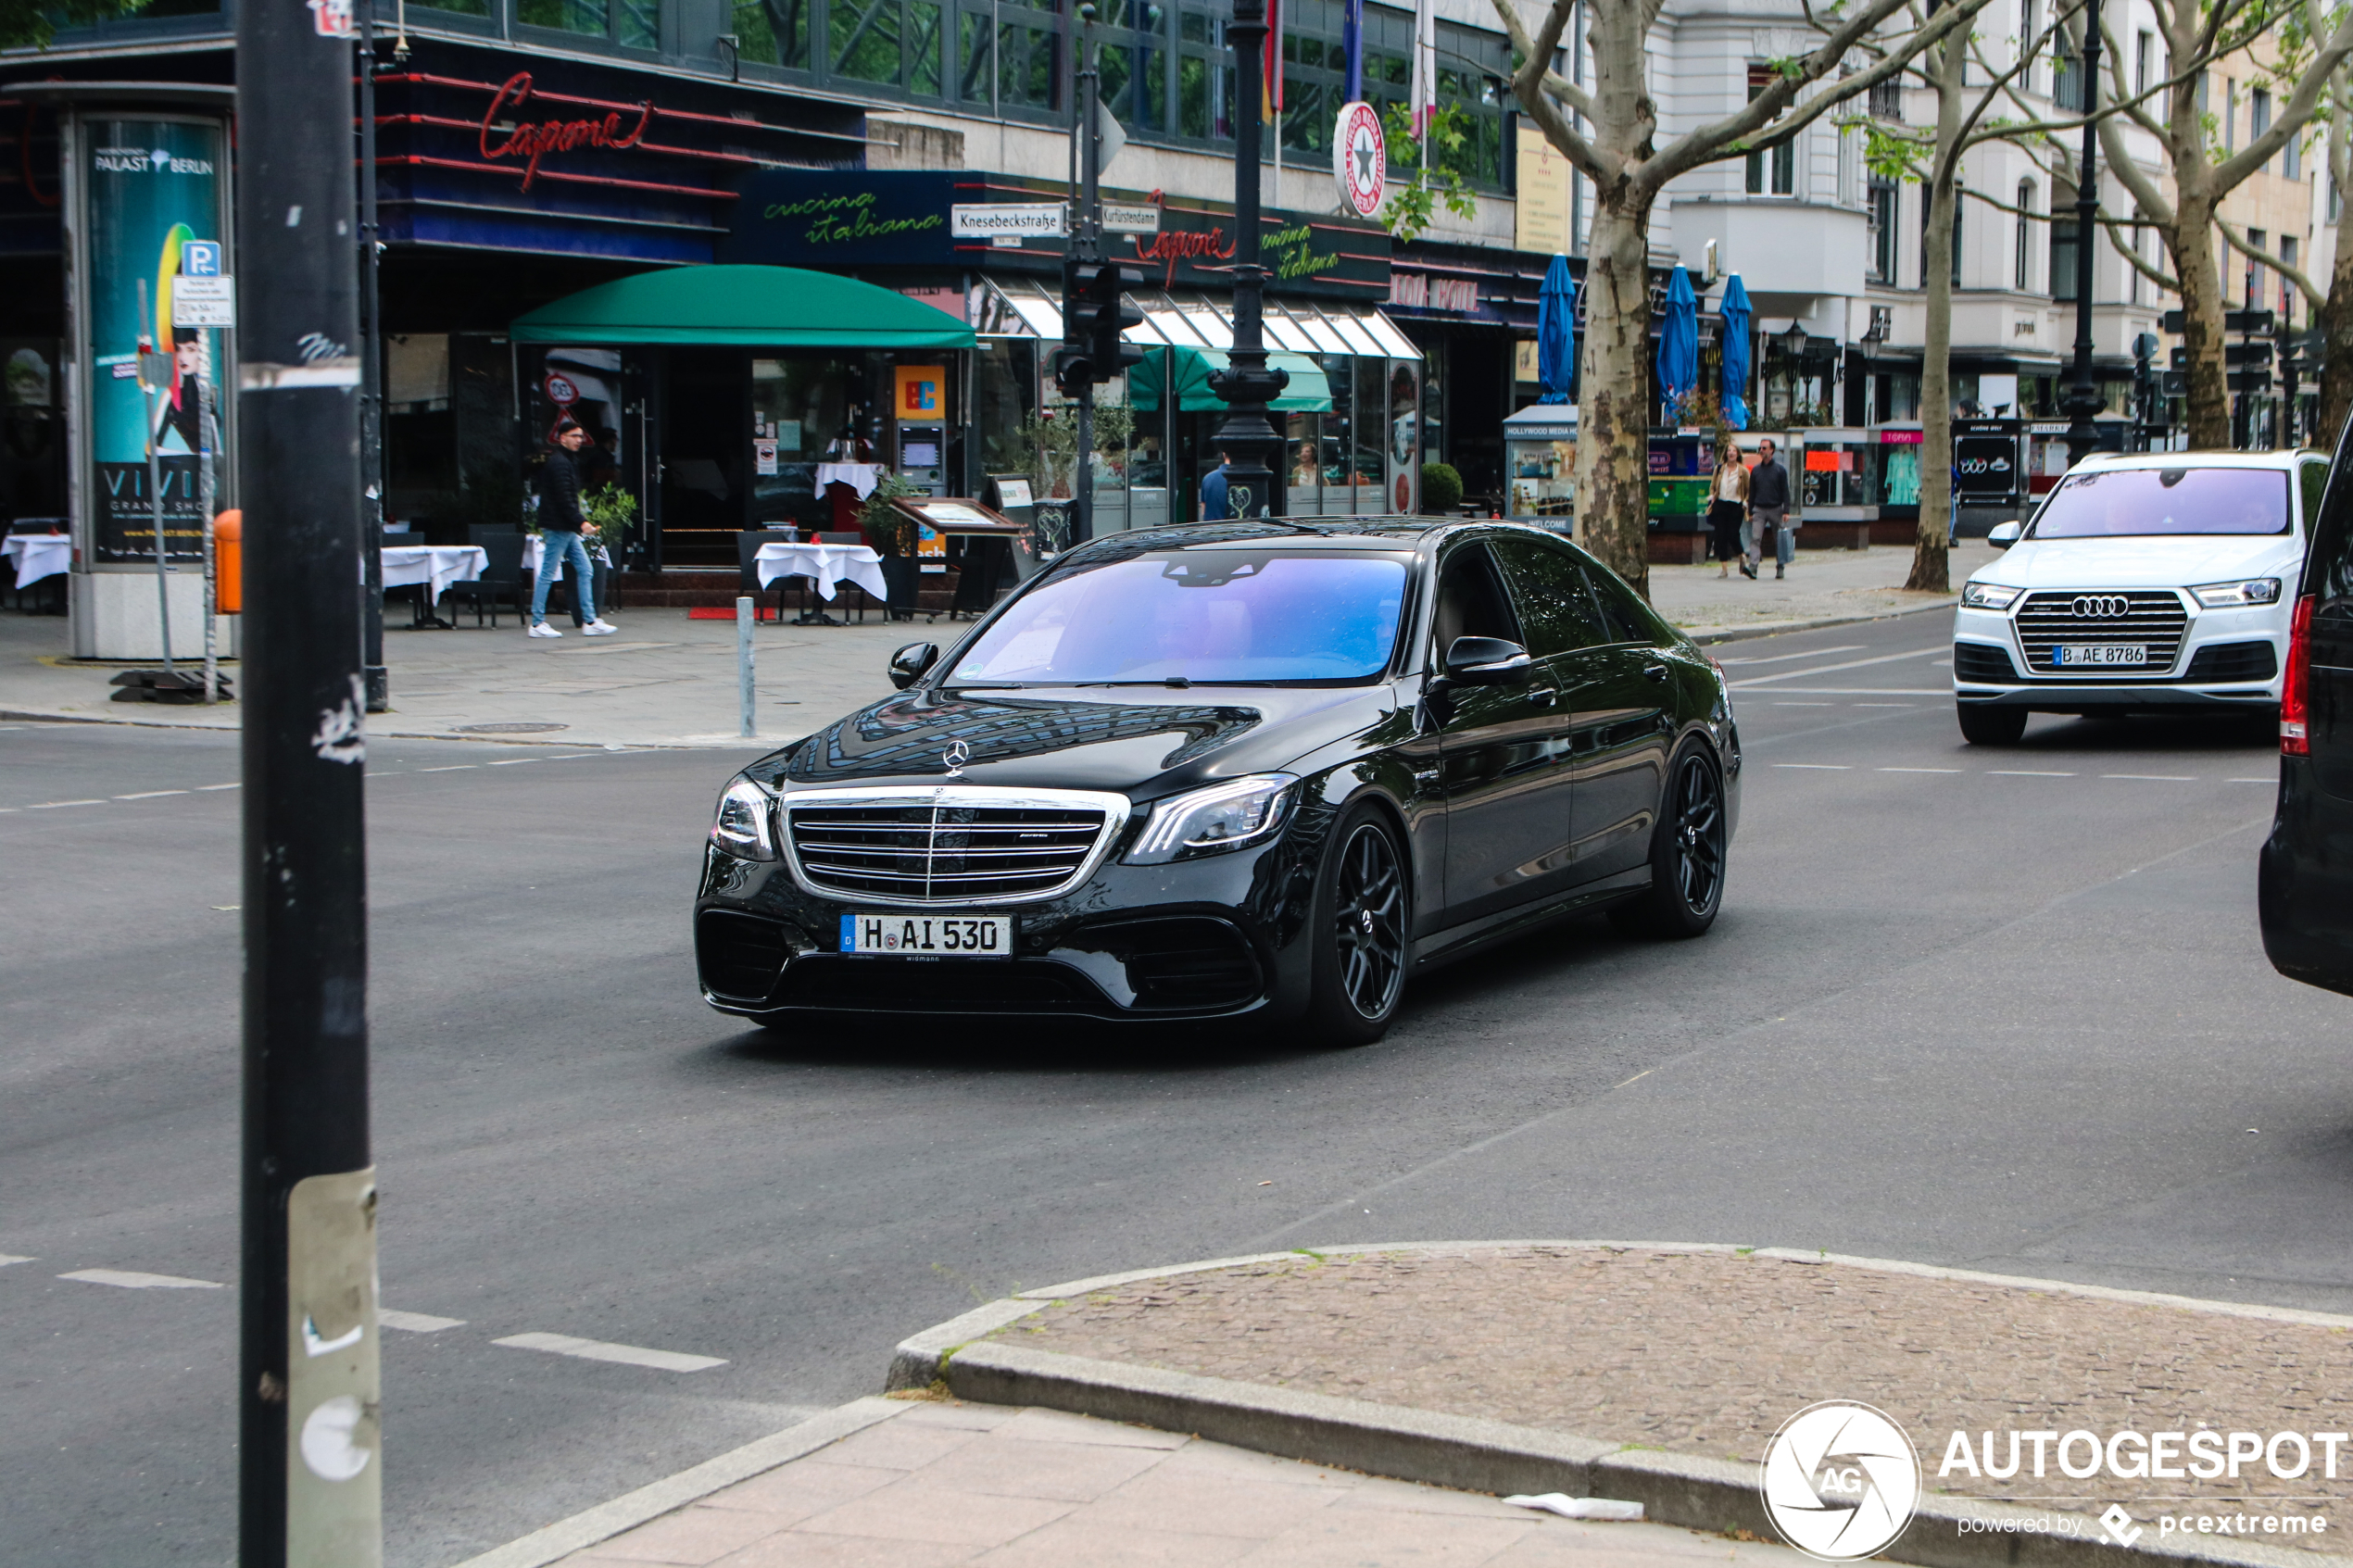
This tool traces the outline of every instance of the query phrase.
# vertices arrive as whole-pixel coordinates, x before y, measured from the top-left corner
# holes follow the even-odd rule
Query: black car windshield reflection
[[[1403,555],[1255,548],[1204,550],[1164,550],[1075,565],[1019,597],[969,648],[942,684],[949,686],[1051,686],[1175,684],[1290,685],[1366,682],[1387,668],[1397,634],[1410,564]]]
[[[2278,535],[2289,531],[2288,475],[2277,470],[2221,467],[2185,467],[2160,469],[2122,469],[2071,474],[2063,479],[2032,524],[2032,536],[2037,539],[2196,534]]]

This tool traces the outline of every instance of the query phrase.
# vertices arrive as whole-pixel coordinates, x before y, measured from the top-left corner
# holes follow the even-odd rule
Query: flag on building
[[[1360,102],[1364,98],[1363,0],[1345,0],[1343,9],[1342,36],[1345,57],[1345,103]]]
[[[1282,22],[1280,0],[1267,0],[1266,16],[1268,30],[1265,43],[1264,69],[1265,91],[1262,99],[1263,119],[1272,122],[1283,108],[1283,82]]]

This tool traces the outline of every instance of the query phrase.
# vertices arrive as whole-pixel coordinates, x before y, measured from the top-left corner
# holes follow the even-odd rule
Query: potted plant
[[[917,557],[918,524],[912,517],[894,505],[899,498],[929,494],[925,487],[896,474],[880,474],[874,488],[861,506],[860,519],[867,542],[880,555],[887,593],[887,615],[895,620],[911,620],[915,608],[920,571]]]

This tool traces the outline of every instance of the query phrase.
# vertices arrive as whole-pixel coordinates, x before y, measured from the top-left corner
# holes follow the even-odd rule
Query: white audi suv
[[[2127,710],[2273,711],[2279,705],[2293,596],[2329,468],[2322,453],[2283,452],[2095,454],[2068,472],[2026,521],[1999,524],[1988,541],[2007,553],[1977,571],[1964,585],[1954,631],[1954,686],[1960,729],[1972,745],[2018,742],[2032,711],[2116,715]]]

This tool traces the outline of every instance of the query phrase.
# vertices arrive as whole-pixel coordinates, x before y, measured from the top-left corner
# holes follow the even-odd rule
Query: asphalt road
[[[1627,1237],[1791,1246],[2353,1311],[2353,1069],[2345,1001],[2275,978],[2259,953],[2253,878],[2276,762],[2261,727],[2039,720],[2016,749],[1965,747],[1951,718],[1942,614],[1725,646],[1751,764],[1723,918],[1696,943],[1631,944],[1592,920],[1419,982],[1383,1045],[1328,1055],[1242,1037],[883,1024],[783,1045],[705,1010],[694,995],[685,907],[725,756],[379,742],[370,758],[376,1111],[386,1306],[460,1323],[386,1334],[388,1561],[436,1568],[876,1386],[895,1339],[1002,1291],[1118,1269],[1295,1245],[1453,1237]],[[235,750],[223,738],[81,726],[0,726],[0,1562],[82,1567],[226,1562],[233,1549],[237,913]],[[497,1345],[526,1333],[724,1361],[688,1372]],[[141,1287],[59,1277],[97,1269],[220,1285]]]

